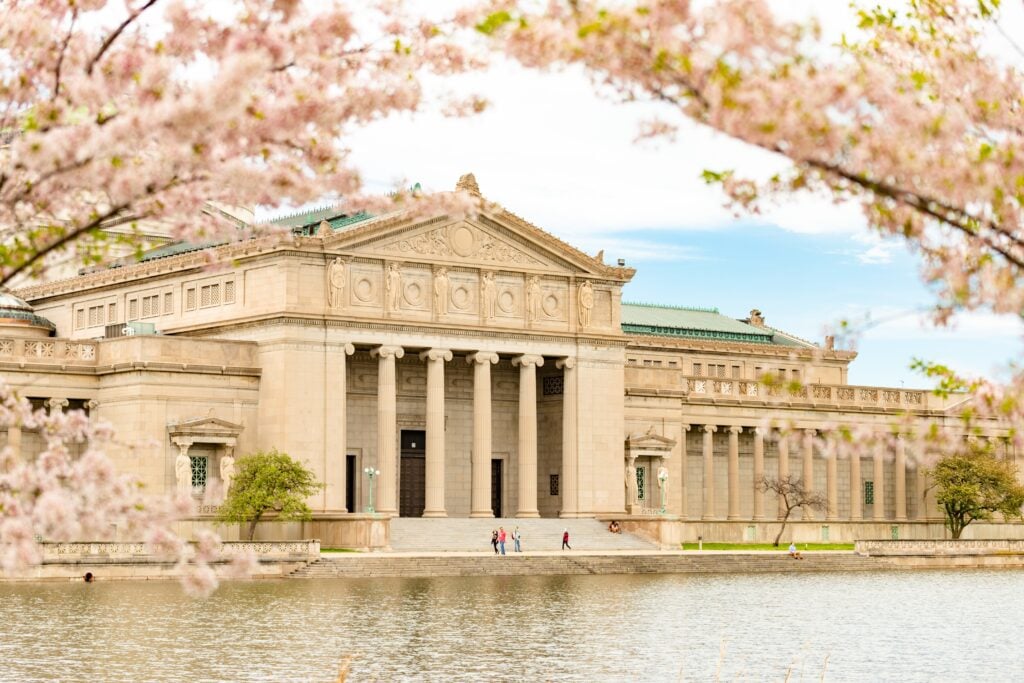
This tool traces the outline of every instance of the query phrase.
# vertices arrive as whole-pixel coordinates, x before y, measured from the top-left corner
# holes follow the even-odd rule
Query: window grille
[[[85,327],[85,313],[84,309],[80,309],[76,311],[76,321],[75,325],[76,329],[81,329]]]
[[[116,303],[110,303],[107,308],[107,323],[109,324],[116,323],[117,311],[117,307]]]
[[[646,467],[637,467],[636,471],[638,500],[645,500],[646,486]]]
[[[235,299],[235,283],[232,279],[224,283],[224,303],[229,304],[234,303]]]
[[[699,377],[703,375],[703,368],[701,363],[693,363],[693,375]]]
[[[164,294],[164,301],[163,312],[166,316],[173,313],[173,293],[169,292]]]
[[[135,320],[139,318],[138,311],[138,299],[133,299],[128,301],[128,320]]]
[[[874,504],[874,488],[873,481],[864,481],[864,504]]]
[[[561,376],[547,376],[542,378],[542,395],[546,396],[559,395],[563,395],[564,385],[564,378]]]
[[[186,290],[186,310],[194,310],[196,307],[196,288],[190,288]]]
[[[556,474],[551,474],[549,477],[549,494],[552,496],[556,496],[560,495],[560,475]]]
[[[194,492],[201,493],[205,490],[207,480],[208,462],[208,458],[203,455],[198,457],[190,457],[191,464],[192,486]]]

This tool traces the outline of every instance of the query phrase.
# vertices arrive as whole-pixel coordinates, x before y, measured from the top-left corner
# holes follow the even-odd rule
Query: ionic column
[[[728,463],[727,467],[728,483],[728,519],[735,520],[740,518],[739,481],[739,461],[738,436],[743,427],[730,425],[728,439]]]
[[[873,520],[885,520],[884,488],[884,468],[883,451],[881,445],[876,445],[873,458],[874,486],[874,495],[873,516]]]
[[[680,426],[680,455],[681,459],[680,472],[681,477],[680,481],[681,501],[679,508],[679,517],[684,520],[688,518],[688,463],[687,440],[687,433],[691,428],[691,424],[682,423]]]
[[[805,489],[809,492],[814,491],[814,470],[813,465],[815,429],[804,429],[803,446],[802,478]],[[802,511],[802,520],[813,520],[815,516],[813,510],[806,506]]]
[[[46,401],[50,414],[60,414],[70,404],[67,398],[51,398]]]
[[[713,449],[713,434],[718,428],[714,425],[704,425],[703,448],[703,510],[702,519],[709,520],[715,517],[714,505],[714,472]]]
[[[453,359],[451,350],[434,348],[420,353],[419,358],[427,362],[426,423],[425,480],[425,505],[423,517],[446,517],[445,500],[445,384],[444,363]]]
[[[754,432],[753,455],[753,520],[764,520],[764,492],[760,485],[764,477],[764,432],[762,427],[755,427]]]
[[[780,435],[778,443],[778,479],[781,481],[789,476],[789,444],[787,435]],[[785,505],[781,496],[777,496],[777,518],[782,519],[785,514]]]
[[[519,385],[518,456],[518,504],[517,517],[539,517],[537,506],[537,423],[536,400],[536,368],[543,366],[543,357],[537,355],[525,354],[512,358],[512,364],[520,368]]]
[[[578,398],[576,382],[575,358],[564,358],[556,361],[556,367],[563,371],[562,453],[561,494],[561,517],[575,517],[579,515],[578,486],[579,471],[578,462]]]
[[[474,372],[473,395],[473,436],[471,458],[471,508],[470,517],[494,517],[491,505],[492,410],[491,405],[491,365],[498,363],[498,354],[481,351],[467,355],[467,362],[473,364]]]
[[[330,354],[328,372],[325,382],[327,396],[328,416],[326,420],[324,454],[325,510],[355,511],[347,510],[345,496],[346,489],[347,425],[347,356],[354,354],[353,344],[345,343]]]
[[[10,425],[7,430],[7,444],[11,451],[16,462],[21,460],[22,454],[22,429],[20,425]]]
[[[862,491],[861,468],[860,455],[855,444],[850,460],[850,519],[858,521],[863,519],[862,506]]]
[[[398,514],[397,505],[397,418],[395,369],[396,361],[404,356],[404,349],[399,346],[378,346],[371,351],[371,356],[378,358],[378,414],[377,437],[377,468],[380,472],[375,509],[378,513],[394,516]]]
[[[838,520],[838,464],[837,449],[835,443],[830,441],[829,446],[829,451],[826,455],[826,492],[827,503],[826,518],[831,521]]]
[[[896,451],[894,465],[895,491],[895,517],[896,521],[907,521],[906,489],[906,471],[905,442],[902,436],[897,436]]]

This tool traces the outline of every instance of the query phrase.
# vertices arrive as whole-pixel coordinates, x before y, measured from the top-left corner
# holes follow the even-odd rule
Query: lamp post
[[[657,476],[661,495],[661,502],[660,515],[666,515],[666,485],[669,475],[667,468],[663,466],[659,467]]]
[[[368,503],[366,507],[366,513],[375,513],[374,502],[374,478],[380,475],[380,471],[369,467],[368,467],[363,470],[369,480],[369,492]]]

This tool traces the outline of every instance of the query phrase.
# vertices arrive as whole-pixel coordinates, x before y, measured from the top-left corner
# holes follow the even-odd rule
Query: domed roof
[[[17,325],[44,328],[52,333],[56,328],[52,322],[34,313],[33,307],[23,300],[6,291],[0,291],[0,326]]]

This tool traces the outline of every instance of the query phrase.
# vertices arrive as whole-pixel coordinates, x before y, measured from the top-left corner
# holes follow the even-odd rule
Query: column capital
[[[93,411],[99,408],[99,402],[95,399],[90,399],[84,404],[88,411]]]
[[[680,425],[681,429],[683,432],[687,432],[691,430],[691,424],[687,423],[681,423]]]
[[[381,345],[370,350],[371,357],[388,358],[392,356],[397,359],[403,358],[405,353],[403,348],[401,346],[385,345]]]
[[[753,426],[752,431],[756,434],[762,436],[770,435],[771,431],[771,427],[757,426]]]
[[[707,424],[703,426],[703,430],[707,433],[712,433],[717,431],[717,426],[712,424]]]
[[[452,351],[448,349],[438,348],[432,348],[419,353],[420,360],[426,360],[435,361],[439,360],[444,361],[451,361],[453,357]]]
[[[567,357],[556,360],[555,365],[557,369],[571,369],[575,367],[576,361],[575,357]]]
[[[69,401],[65,398],[50,398],[45,402],[51,411],[56,410],[61,411],[69,405]]]
[[[193,439],[183,438],[175,438],[172,442],[178,447],[182,454],[186,454],[190,447],[193,443]]]
[[[733,425],[728,427],[728,431],[733,434],[738,434],[743,431],[743,427],[741,426]]]
[[[524,367],[531,366],[542,367],[544,363],[544,360],[542,356],[534,354],[521,354],[523,355],[516,356],[512,358],[512,362],[513,366],[520,366]]]
[[[471,353],[466,356],[467,363],[487,364],[485,363],[497,364],[499,359],[498,354],[490,351],[476,351],[478,352]]]
[[[805,436],[810,436],[812,437],[817,435],[817,429],[813,428],[804,428],[803,431]]]
[[[345,355],[353,355],[355,351],[355,348],[353,344],[347,342],[342,345],[342,350]]]

